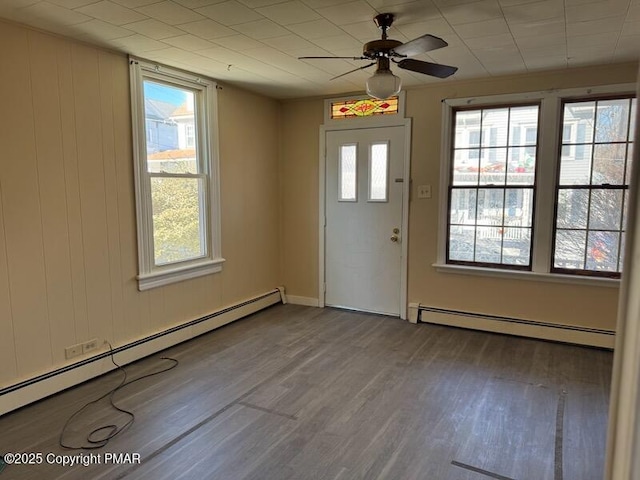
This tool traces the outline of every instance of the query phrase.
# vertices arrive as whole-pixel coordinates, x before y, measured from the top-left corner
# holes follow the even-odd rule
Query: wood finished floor
[[[180,361],[178,368],[133,384],[116,394],[117,404],[136,413],[134,425],[97,453],[114,452],[140,453],[140,465],[100,465],[65,467],[54,465],[25,466],[9,465],[0,475],[2,479],[135,479],[308,480],[312,479],[467,480],[499,479],[536,480],[589,480],[602,479],[612,352],[403,321],[376,315],[289,305],[279,305],[126,367],[132,379],[166,366],[160,358],[164,354]],[[118,385],[122,373],[112,373],[0,418],[0,452],[39,452],[72,455],[79,453],[58,448],[58,435],[67,418],[82,405]],[[81,441],[80,432],[124,419],[111,410],[100,406],[72,425],[71,438]]]

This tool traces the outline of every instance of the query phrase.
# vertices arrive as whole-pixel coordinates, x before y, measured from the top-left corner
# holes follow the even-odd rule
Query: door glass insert
[[[386,202],[388,198],[388,143],[380,143],[372,144],[370,149],[369,182],[369,201],[377,201]]]
[[[357,146],[354,144],[340,146],[339,159],[339,201],[357,201],[357,160]]]

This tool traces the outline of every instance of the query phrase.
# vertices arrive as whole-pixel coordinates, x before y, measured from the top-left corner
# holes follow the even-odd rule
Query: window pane
[[[509,113],[509,109],[505,108],[498,109],[487,109],[482,111],[482,134],[481,143],[483,147],[488,147],[507,146],[507,137]]]
[[[587,216],[589,195],[589,191],[585,189],[563,189],[558,191],[557,220],[556,224],[558,228],[569,228],[586,229],[587,225]]]
[[[459,261],[474,261],[474,249],[475,227],[461,226],[451,226],[449,238],[449,259]]]
[[[456,113],[456,118],[454,144],[454,149],[463,148],[475,147],[479,146],[480,132],[480,122],[481,116],[480,111],[460,111]]]
[[[505,228],[503,236],[502,257],[502,263],[514,265],[528,265],[530,262],[531,251],[530,253],[531,243],[531,228]]]
[[[190,90],[153,81],[145,80],[143,84],[144,90],[144,105],[147,158],[147,168],[149,172],[186,173],[199,173],[196,138],[194,92]]]
[[[502,225],[503,221],[503,213],[504,189],[479,189],[478,192],[477,215],[477,225]]]
[[[595,142],[607,142],[626,141],[628,137],[629,117],[630,99],[613,100],[599,101],[597,106],[596,129]]]
[[[634,141],[635,137],[636,119],[637,99],[635,98],[633,100],[632,98],[631,108],[630,125],[629,134],[629,138],[628,136],[629,141]]]
[[[528,189],[506,189],[505,194],[504,225],[514,227],[530,227],[532,223],[533,209],[533,189]]]
[[[503,228],[499,227],[477,227],[477,233],[475,259],[476,262],[487,263],[501,263],[502,237]]]
[[[479,150],[476,149],[472,150],[464,149],[466,150],[456,150],[454,155],[453,174],[453,185],[477,185],[479,177]]]
[[[506,180],[506,163],[507,149],[505,148],[482,149],[479,183],[485,185],[489,184],[494,185],[504,185]]]
[[[375,144],[371,145],[371,152],[370,169],[369,173],[370,177],[369,190],[369,200],[380,201],[387,201],[388,181],[388,146],[385,142],[384,144]]]
[[[579,269],[583,269],[586,243],[586,232],[580,230],[576,231],[568,230],[557,230],[554,260],[554,267],[558,268]]]
[[[518,147],[516,148],[510,148],[509,153],[507,169],[507,182],[510,184],[520,184],[533,185],[535,177],[536,151],[536,147]]]
[[[591,143],[593,140],[593,136],[595,112],[595,102],[576,102],[565,104],[564,111],[564,118],[563,125],[571,127],[572,135],[571,140],[563,143],[579,144],[584,143]]]
[[[476,189],[456,189],[458,188],[452,190],[451,194],[450,223],[452,224],[475,224],[476,218]]]
[[[610,184],[622,185],[624,181],[625,160],[626,148],[626,144],[602,144],[594,146],[593,169],[591,183],[595,185]]]
[[[339,168],[339,201],[356,201],[357,168],[356,163],[356,145],[343,145],[340,147]]]
[[[509,143],[511,146],[530,145],[535,145],[537,141],[538,106],[525,106],[519,107],[511,108],[510,115],[510,139]]]
[[[634,149],[634,143],[629,143],[628,146],[627,158],[626,163],[625,180],[625,184],[630,184],[631,176],[631,172],[633,163],[634,155],[633,151]]]
[[[615,272],[617,268],[618,262],[619,232],[589,232],[587,248],[586,269],[597,271],[610,271]]]
[[[628,192],[628,190],[625,190],[623,194],[623,208],[622,223],[621,230],[626,230],[627,226],[628,201],[629,197]]]
[[[589,215],[589,229],[615,230],[619,230],[620,226],[622,207],[622,190],[607,190],[598,189],[592,190]]]
[[[200,208],[200,199],[202,195],[202,180],[193,178],[164,178],[152,177],[151,182],[154,240],[154,257],[156,265],[160,265],[188,260],[206,255],[206,247],[203,240],[205,227]]]
[[[589,184],[591,172],[592,145],[576,145],[574,146],[563,146],[560,165],[560,185],[582,185]]]

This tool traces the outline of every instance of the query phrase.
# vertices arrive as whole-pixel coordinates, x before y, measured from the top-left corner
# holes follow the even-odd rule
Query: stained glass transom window
[[[398,97],[393,97],[385,100],[371,99],[350,100],[331,103],[331,119],[345,119],[381,115],[398,114]]]

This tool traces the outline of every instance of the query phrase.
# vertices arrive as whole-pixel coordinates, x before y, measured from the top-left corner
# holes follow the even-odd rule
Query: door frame
[[[326,217],[326,171],[327,133],[333,131],[356,130],[384,127],[404,127],[404,136],[405,148],[403,162],[402,217],[401,240],[400,307],[400,319],[407,320],[408,246],[408,235],[410,178],[411,134],[412,120],[404,117],[405,93],[400,91],[398,115],[382,115],[360,118],[337,120],[331,120],[329,114],[332,102],[350,100],[366,99],[368,96],[355,97],[332,98],[324,101],[324,109],[325,113],[324,124],[319,127],[319,192],[318,241],[319,249],[318,306],[322,308],[325,306],[325,241]]]

